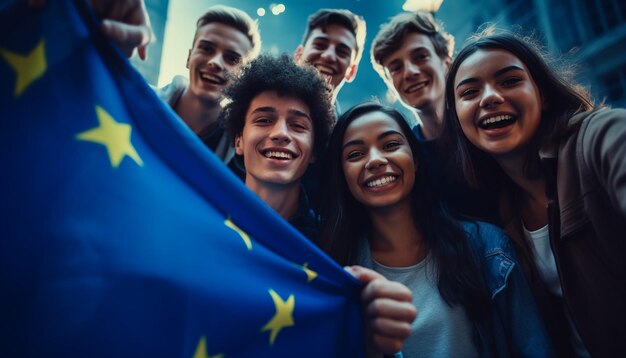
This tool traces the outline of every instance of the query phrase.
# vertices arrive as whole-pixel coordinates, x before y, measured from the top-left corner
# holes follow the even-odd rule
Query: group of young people
[[[322,9],[310,17],[302,43],[292,55],[259,55],[261,44],[257,24],[243,11],[220,5],[212,7],[199,19],[188,58],[189,80],[178,78],[158,93],[202,141],[244,180],[246,185],[273,209],[364,282],[363,296],[370,355],[401,354],[405,356],[612,356],[623,352],[626,289],[626,266],[620,258],[626,251],[626,110],[595,106],[587,92],[556,66],[534,41],[504,31],[478,34],[453,57],[454,40],[428,12],[401,13],[382,26],[372,42],[371,59],[375,69],[402,104],[416,112],[422,123],[412,129],[399,111],[376,102],[361,103],[340,114],[335,98],[344,83],[354,79],[364,49],[365,21],[348,10]],[[111,30],[111,22],[102,29],[120,45],[145,47],[147,21],[138,20],[126,28]],[[313,206],[306,194],[316,193]]]

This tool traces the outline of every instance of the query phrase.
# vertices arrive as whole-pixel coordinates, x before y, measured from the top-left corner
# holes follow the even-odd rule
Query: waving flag
[[[85,3],[66,0],[49,1],[44,11],[32,10],[21,0],[0,6],[0,356],[93,357],[280,357],[352,357],[364,355],[357,282],[251,193],[158,98],[116,49],[100,36],[97,23]]]

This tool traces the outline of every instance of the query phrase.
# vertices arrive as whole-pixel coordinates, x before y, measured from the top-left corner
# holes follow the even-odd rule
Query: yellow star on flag
[[[17,98],[31,83],[43,75],[46,71],[47,65],[45,54],[44,40],[42,39],[28,55],[21,55],[4,49],[0,49],[0,54],[15,72],[17,76],[14,93]]]
[[[270,346],[273,345],[279,332],[284,328],[294,326],[293,313],[295,302],[296,301],[292,293],[285,303],[282,299],[274,290],[270,289],[269,292],[274,302],[276,313],[271,319],[261,330],[262,332],[271,331],[270,336]]]
[[[206,341],[205,337],[201,337],[195,352],[193,356],[193,358],[223,358],[224,356],[223,354],[219,354],[211,356],[210,357],[207,353],[206,345]]]
[[[224,224],[239,234],[249,251],[252,249],[252,243],[248,235],[236,225],[232,222],[229,215],[225,221]]]
[[[311,282],[313,280],[317,277],[317,273],[314,271],[308,268],[308,263],[304,263],[304,264],[302,267],[307,276],[307,282]]]
[[[132,129],[129,124],[116,122],[114,118],[100,106],[95,107],[99,123],[98,127],[88,130],[77,135],[77,139],[101,144],[105,146],[107,150],[112,167],[117,168],[125,156],[127,156],[134,160],[139,166],[143,166],[143,161],[137,153],[131,142],[131,133]]]

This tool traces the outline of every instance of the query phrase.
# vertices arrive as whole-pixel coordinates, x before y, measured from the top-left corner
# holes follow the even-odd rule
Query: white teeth
[[[502,121],[512,119],[512,116],[510,115],[497,115],[499,116],[492,117],[487,119],[482,122],[482,125],[486,125]]]
[[[224,80],[216,76],[204,73],[201,73],[200,75],[202,79],[207,80],[209,80],[215,82],[220,83],[220,84],[224,82]]]
[[[396,180],[396,177],[392,176],[388,176],[368,182],[365,184],[369,187],[378,187],[383,186],[387,184]]]
[[[320,73],[328,75],[334,75],[334,71],[332,68],[322,65],[315,65],[316,68]]]
[[[292,159],[292,157],[291,153],[286,152],[274,151],[269,151],[264,153],[265,157],[270,158],[290,159]]]
[[[426,84],[424,81],[423,83],[417,84],[409,87],[406,91],[408,93],[410,93],[418,90],[426,86]]]

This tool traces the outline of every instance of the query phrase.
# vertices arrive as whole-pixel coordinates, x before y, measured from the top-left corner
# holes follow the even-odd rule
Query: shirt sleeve
[[[612,109],[599,112],[592,118],[583,134],[580,148],[584,163],[596,177],[599,183],[604,189],[612,206],[626,218],[626,110],[620,109]]]

